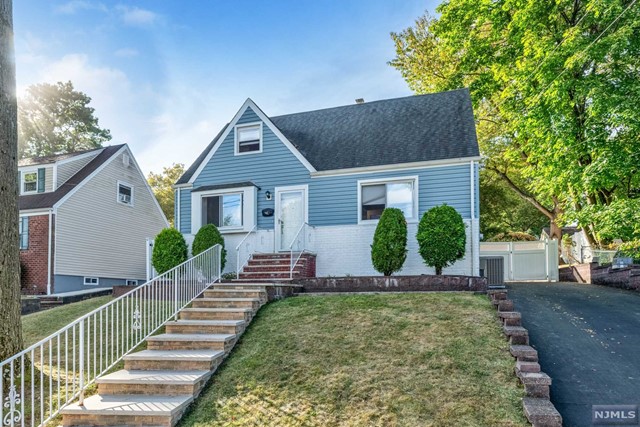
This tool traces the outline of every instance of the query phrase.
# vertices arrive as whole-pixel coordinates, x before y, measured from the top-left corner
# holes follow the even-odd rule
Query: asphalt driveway
[[[552,377],[551,399],[563,417],[566,426],[582,427],[591,425],[591,404],[621,404],[640,405],[640,293],[599,286],[568,283],[519,283],[507,285],[509,296],[514,302],[516,311],[521,311],[523,318],[523,325],[529,332],[531,345],[538,349],[541,368]]]

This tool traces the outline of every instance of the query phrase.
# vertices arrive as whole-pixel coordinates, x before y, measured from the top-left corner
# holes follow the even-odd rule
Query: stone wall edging
[[[562,417],[550,400],[550,387],[552,380],[548,375],[540,370],[537,351],[529,345],[528,331],[521,324],[521,313],[514,311],[514,302],[508,299],[506,289],[489,290],[488,295],[493,305],[497,310],[499,319],[503,326],[503,331],[510,344],[510,353],[517,360],[513,370],[525,389],[526,396],[523,400],[523,410],[529,422],[535,427],[562,427]]]
[[[486,278],[472,276],[434,275],[418,275],[414,276],[358,276],[336,277],[321,277],[302,279],[295,281],[304,286],[304,292],[389,292],[434,291],[459,291],[486,292],[488,287]]]

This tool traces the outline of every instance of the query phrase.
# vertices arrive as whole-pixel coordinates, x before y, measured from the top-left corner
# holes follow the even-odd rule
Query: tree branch
[[[554,220],[554,212],[543,205],[532,195],[524,191],[517,186],[507,175],[507,174],[494,167],[486,166],[487,169],[495,173],[499,176],[505,181],[509,188],[516,192],[522,199],[530,203],[551,220]]]

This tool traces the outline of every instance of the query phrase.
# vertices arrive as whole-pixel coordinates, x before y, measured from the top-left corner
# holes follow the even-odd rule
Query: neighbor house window
[[[27,172],[22,174],[23,179],[22,180],[22,193],[30,193],[37,192],[38,173],[35,171],[33,172]]]
[[[262,151],[262,124],[251,124],[253,125],[236,126],[235,130],[236,140],[236,154],[242,154]]]
[[[202,197],[202,224],[213,224],[220,228],[229,227],[242,227],[243,211],[243,193],[228,194]]]
[[[407,180],[402,179],[385,182],[365,182],[360,184],[360,220],[365,221],[379,219],[384,209],[388,207],[393,208],[398,208],[403,212],[406,219],[415,219],[417,215],[416,209],[417,205],[416,200],[415,179]]]
[[[99,278],[95,277],[84,277],[84,279],[83,284],[86,285],[93,286],[97,286],[99,283]]]
[[[29,217],[21,217],[19,221],[19,245],[20,250],[24,250],[28,249],[29,223]]]
[[[122,204],[133,206],[133,187],[127,183],[118,182],[118,197],[117,201]]]

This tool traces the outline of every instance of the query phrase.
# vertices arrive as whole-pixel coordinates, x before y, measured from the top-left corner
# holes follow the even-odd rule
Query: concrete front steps
[[[266,283],[233,283],[229,284],[214,284],[192,303],[191,307],[181,310],[178,321],[168,321],[165,326],[165,333],[151,336],[146,340],[148,349],[124,356],[124,369],[108,374],[96,379],[98,394],[85,398],[83,406],[72,404],[61,410],[64,426],[175,426],[189,405],[199,394],[216,369],[233,348],[237,340],[257,311],[267,300]]]
[[[275,253],[253,254],[238,276],[238,280],[277,281],[285,281],[293,279],[297,279],[315,277],[316,273],[316,255],[311,253],[303,253],[297,261],[293,269],[293,273],[291,276],[290,271],[292,261],[290,252],[283,253]],[[293,253],[294,261],[300,254]]]

